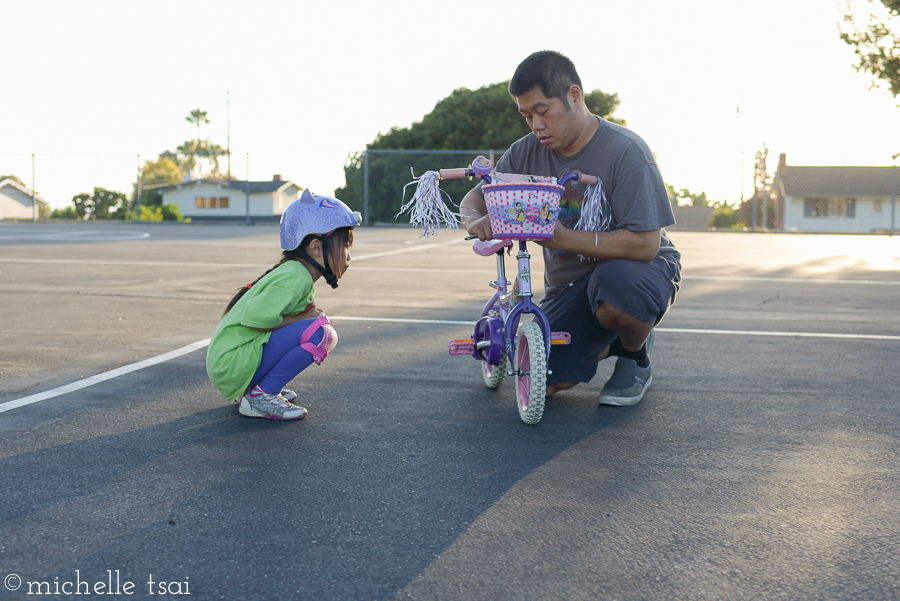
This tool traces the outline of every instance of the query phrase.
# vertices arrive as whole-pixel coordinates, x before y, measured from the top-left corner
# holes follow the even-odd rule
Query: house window
[[[873,212],[878,213],[882,213],[883,211],[883,200],[881,199],[875,199],[873,202]]]
[[[816,198],[806,198],[804,201],[804,217],[826,217],[828,214],[828,199]]]
[[[806,198],[804,201],[804,217],[825,217],[829,216],[840,217],[855,218],[855,210],[856,204],[855,199],[836,199],[814,198]]]
[[[845,203],[844,199],[830,199],[829,204],[829,209],[828,214],[834,216],[841,216],[845,215]]]
[[[229,197],[195,197],[195,208],[201,209],[206,208],[212,208],[210,209],[220,208],[227,209],[230,205]]]

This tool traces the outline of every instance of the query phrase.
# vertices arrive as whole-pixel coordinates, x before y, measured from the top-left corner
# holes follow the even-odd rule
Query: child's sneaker
[[[293,391],[285,388],[281,391],[280,396],[289,402],[293,404],[297,398],[297,394]]]
[[[278,420],[292,420],[301,419],[307,415],[307,409],[291,404],[283,396],[264,393],[256,396],[251,396],[249,392],[241,398],[239,412],[246,416]]]

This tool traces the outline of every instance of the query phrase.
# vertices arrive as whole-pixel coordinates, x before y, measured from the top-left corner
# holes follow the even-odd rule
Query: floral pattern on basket
[[[486,203],[494,238],[506,239],[537,240],[553,238],[555,222],[558,216],[560,199],[565,189],[561,186],[545,183],[499,183],[483,185],[482,192]]]

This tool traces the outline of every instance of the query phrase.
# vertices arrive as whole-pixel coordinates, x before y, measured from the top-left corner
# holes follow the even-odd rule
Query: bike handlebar
[[[597,184],[599,180],[596,176],[586,174],[576,171],[576,172],[567,174],[558,180],[557,184],[562,186],[571,181],[575,181],[585,183],[589,185]]]
[[[458,168],[454,169],[441,169],[439,172],[441,179],[455,179],[476,176],[475,172],[470,168]]]
[[[488,159],[479,155],[473,162],[471,166],[466,168],[442,169],[438,172],[441,179],[455,179],[471,177],[475,177],[489,181],[492,166],[492,162]],[[558,180],[558,184],[563,186],[567,183],[573,181],[581,182],[590,185],[594,185],[598,183],[598,177],[577,172],[567,174]]]

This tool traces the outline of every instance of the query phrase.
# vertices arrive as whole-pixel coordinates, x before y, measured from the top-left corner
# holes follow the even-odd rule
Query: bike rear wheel
[[[482,370],[483,381],[488,388],[495,389],[499,387],[504,381],[506,374],[508,361],[506,353],[502,353],[499,364],[496,366],[492,365],[485,360],[480,361]]]
[[[545,404],[547,369],[544,335],[540,326],[535,320],[521,324],[518,332],[515,357],[516,387],[516,395],[517,405],[520,417],[526,424],[533,425],[538,423],[542,417]]]

